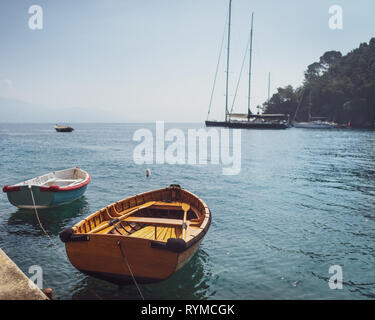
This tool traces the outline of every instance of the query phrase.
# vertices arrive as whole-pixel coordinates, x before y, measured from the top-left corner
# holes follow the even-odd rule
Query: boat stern
[[[30,209],[34,209],[34,203],[36,208],[46,208],[50,206],[53,202],[54,195],[53,192],[44,192],[40,190],[40,187],[34,186],[30,187],[26,185],[24,186],[6,186],[2,189],[7,195],[9,202],[13,205],[19,208]],[[34,201],[33,200],[34,196]]]

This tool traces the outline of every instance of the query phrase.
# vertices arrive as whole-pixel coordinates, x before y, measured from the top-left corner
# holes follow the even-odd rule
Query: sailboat
[[[292,124],[295,128],[316,129],[329,129],[334,128],[338,126],[336,123],[332,122],[328,122],[326,117],[312,117],[311,114],[311,109],[312,105],[311,100],[311,91],[309,95],[308,116],[308,121],[306,122],[296,122],[294,119],[295,119],[301,103],[303,99],[304,93],[302,96],[300,104],[298,105],[294,116]]]
[[[248,99],[248,109],[246,114],[236,113],[229,112],[228,103],[229,103],[228,99],[229,95],[228,93],[229,73],[230,51],[231,21],[231,10],[232,0],[229,0],[228,27],[227,41],[226,82],[225,121],[220,121],[206,120],[205,122],[206,126],[224,127],[233,128],[256,129],[284,129],[289,128],[289,115],[281,114],[258,114],[260,113],[254,114],[251,111],[251,82],[252,54],[253,32],[254,13],[252,12],[250,38],[250,49],[249,72]],[[208,115],[210,114],[211,102],[210,104]]]

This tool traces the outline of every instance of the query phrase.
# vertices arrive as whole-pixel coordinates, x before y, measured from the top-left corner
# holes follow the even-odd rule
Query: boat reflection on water
[[[38,215],[44,228],[52,235],[57,236],[59,233],[74,217],[88,214],[90,210],[89,204],[85,196],[84,196],[66,205],[52,208],[38,209]],[[8,232],[19,232],[13,227],[18,226],[23,230],[28,226],[32,226],[34,230],[38,231],[37,233],[33,232],[32,235],[36,236],[40,236],[44,235],[36,218],[35,212],[27,209],[17,209],[10,217],[8,220],[8,225],[12,226]]]

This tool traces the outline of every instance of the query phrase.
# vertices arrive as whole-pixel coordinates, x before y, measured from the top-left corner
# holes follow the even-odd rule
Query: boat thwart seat
[[[158,218],[149,217],[129,217],[123,221],[128,222],[132,222],[144,224],[161,225],[176,226],[180,226],[180,228],[183,224],[183,220],[179,219]],[[187,220],[186,224],[190,223]]]

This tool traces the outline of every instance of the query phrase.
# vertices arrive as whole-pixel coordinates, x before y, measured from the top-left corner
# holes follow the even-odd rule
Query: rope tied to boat
[[[28,187],[30,191],[33,204],[36,216],[37,219],[40,227],[44,233],[49,239],[52,243],[57,249],[58,251],[65,259],[66,260],[67,258],[63,251],[61,251],[61,250],[46,231],[41,222],[39,216],[36,206],[34,197],[31,184],[30,186],[29,184]],[[94,293],[100,300],[103,300],[97,293],[95,290],[91,289],[89,290]]]
[[[118,241],[117,244],[119,246],[122,257],[126,264],[130,274],[131,274],[133,281],[143,301],[144,300],[145,300],[143,295],[140,289],[132,271],[124,252],[123,249],[121,242],[122,241]]]
[[[57,245],[46,231],[41,222],[39,216],[36,206],[34,197],[31,184],[30,186],[29,184],[28,187],[30,191],[33,204],[36,216],[38,222],[40,227],[44,233],[49,239],[51,242],[57,249],[65,258],[66,260],[66,257],[59,247]]]

